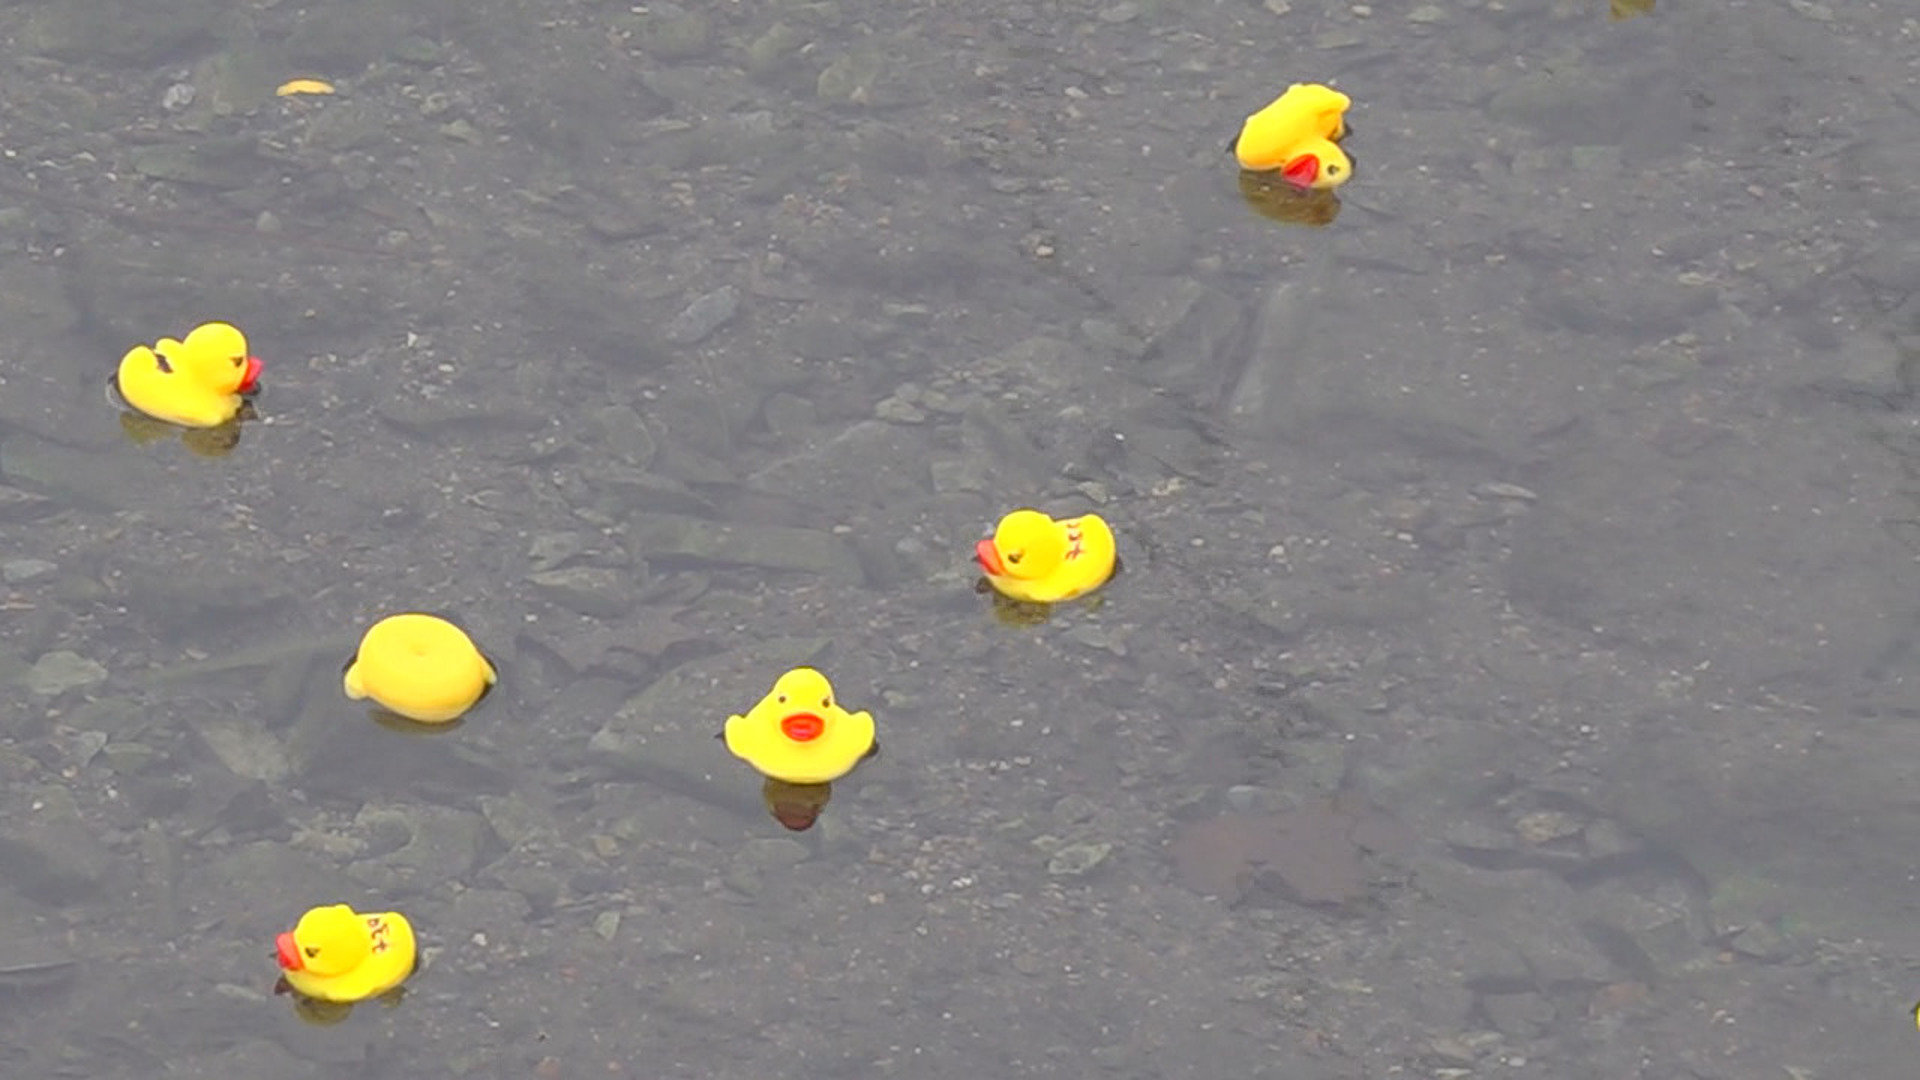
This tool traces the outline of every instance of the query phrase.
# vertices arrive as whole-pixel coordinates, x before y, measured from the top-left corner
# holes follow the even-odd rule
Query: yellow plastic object
[[[422,723],[444,723],[460,717],[480,701],[498,680],[494,666],[463,630],[444,619],[424,613],[402,613],[382,619],[366,632],[354,656],[348,662],[343,673],[344,692],[351,700],[370,700],[399,716]]]
[[[1232,147],[1240,166],[1247,171],[1276,173],[1298,188],[1329,191],[1349,181],[1353,170],[1352,161],[1337,143],[1346,135],[1344,116],[1352,101],[1347,95],[1320,84],[1293,84],[1285,93],[1246,119]]]
[[[828,679],[814,668],[802,667],[783,674],[764,698],[743,715],[729,716],[721,733],[728,749],[764,776],[794,785],[822,785],[844,776],[877,750],[874,718],[867,712],[850,712],[838,705]]]
[[[1000,594],[1018,601],[1046,604],[1070,600],[1092,592],[1110,580],[1117,562],[1116,540],[1107,522],[1094,514],[1058,521],[1035,509],[1018,509],[1006,515],[998,524],[992,537],[978,542],[974,555],[984,572],[987,583]]]
[[[283,978],[292,989],[305,997],[327,1002],[352,1003],[379,996],[401,985],[413,973],[417,958],[414,931],[406,918],[395,912],[360,914],[344,904],[309,909],[290,932],[281,933],[276,940],[276,951]]]
[[[127,406],[149,417],[186,428],[216,428],[239,417],[246,396],[257,390],[262,361],[250,354],[247,340],[240,330],[226,322],[210,322],[194,328],[182,341],[164,337],[152,346],[136,345],[122,357],[109,388]]]
[[[276,95],[283,97],[297,95],[330,95],[336,93],[335,86],[317,79],[302,78],[289,81],[276,88]]]

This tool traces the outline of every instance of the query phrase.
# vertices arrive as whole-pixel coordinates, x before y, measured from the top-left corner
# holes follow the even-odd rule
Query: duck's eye
[[[1331,165],[1331,164],[1326,167],[1327,176],[1338,176],[1342,169],[1337,165]]]
[[[777,704],[786,704],[788,700],[787,695],[783,694],[777,696]]]
[[[320,951],[318,947],[304,947],[303,951],[309,959],[317,957]]]
[[[1023,559],[1023,552],[1012,552],[1007,554],[1005,561],[1011,564],[1017,564]]]
[[[236,355],[231,358],[232,365],[237,368],[242,366],[244,364],[245,356]]]
[[[822,708],[830,710],[833,706],[831,696],[822,699]]]

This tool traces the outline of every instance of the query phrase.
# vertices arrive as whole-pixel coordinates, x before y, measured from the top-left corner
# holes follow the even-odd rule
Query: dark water
[[[1442,5],[1178,4],[288,5],[90,0],[0,8],[9,108],[0,120],[0,520],[7,536],[0,644],[0,1065],[16,1077],[1211,1076],[1895,1077],[1912,1048],[1915,977],[1915,551],[1920,21],[1865,0],[1712,5]],[[841,784],[815,829],[789,834],[711,734],[803,661],[879,720],[884,756]],[[260,414],[232,449],[130,439],[99,391],[123,350],[217,316],[242,324],[267,364]],[[454,613],[502,664],[502,688],[457,731],[423,738],[376,726],[339,694],[339,667],[369,620],[418,608]],[[1325,226],[1274,223],[1244,202],[1223,146],[1243,116],[1293,81],[1331,81],[1352,96],[1356,175]],[[1002,511],[1024,504],[1103,513],[1121,532],[1126,569],[1097,603],[1011,626],[973,592],[967,554]],[[272,939],[311,905],[405,911],[426,947],[405,1001],[315,1026],[273,995]],[[292,76],[333,79],[334,96],[274,97]]]

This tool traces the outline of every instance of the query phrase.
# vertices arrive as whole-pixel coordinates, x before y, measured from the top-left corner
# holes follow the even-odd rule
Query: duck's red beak
[[[784,717],[780,722],[781,730],[786,737],[797,742],[808,742],[820,736],[824,730],[824,721],[820,716],[809,713],[796,713]]]
[[[277,960],[280,967],[288,971],[299,971],[303,969],[302,956],[292,933],[284,932],[277,936],[276,941]]]
[[[987,574],[998,577],[1005,577],[1005,570],[994,542],[990,539],[983,539],[976,544],[975,553],[975,558]]]
[[[1282,177],[1287,181],[1302,189],[1310,188],[1319,175],[1319,161],[1316,155],[1304,154],[1294,158],[1286,163],[1281,170]]]
[[[245,362],[245,372],[238,388],[238,393],[245,394],[254,392],[258,387],[258,381],[262,367],[262,361],[256,356],[248,355]]]

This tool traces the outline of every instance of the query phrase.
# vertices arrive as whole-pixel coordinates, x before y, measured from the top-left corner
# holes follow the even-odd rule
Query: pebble
[[[1486,482],[1475,486],[1470,490],[1474,496],[1485,499],[1505,499],[1529,502],[1538,501],[1538,493],[1520,485],[1503,482]]]
[[[41,578],[57,570],[56,564],[46,560],[31,558],[19,558],[0,561],[0,578],[8,584],[22,584]]]
[[[589,617],[612,618],[624,614],[635,603],[635,592],[626,574],[608,568],[581,566],[573,566],[531,573],[527,579],[539,595],[548,602]]]
[[[529,543],[528,556],[531,567],[536,572],[557,569],[584,552],[585,544],[579,533],[567,531],[536,534]]]
[[[1275,800],[1271,794],[1258,786],[1242,784],[1230,787],[1226,793],[1226,802],[1231,809],[1239,813],[1248,814],[1272,813],[1276,809]]]
[[[55,650],[40,657],[25,675],[24,682],[30,692],[41,696],[56,697],[70,690],[92,685],[105,681],[109,673],[104,665],[68,650]]]
[[[1112,851],[1113,844],[1102,842],[1068,844],[1056,851],[1049,860],[1047,869],[1050,876],[1072,878],[1081,877],[1095,869],[1104,862]]]
[[[739,313],[740,293],[736,286],[726,285],[700,296],[691,303],[668,323],[664,334],[670,342],[683,345],[697,344],[731,321]]]
[[[890,422],[904,424],[916,424],[926,421],[926,412],[917,406],[898,397],[889,397],[876,403],[874,411],[876,418]]]

